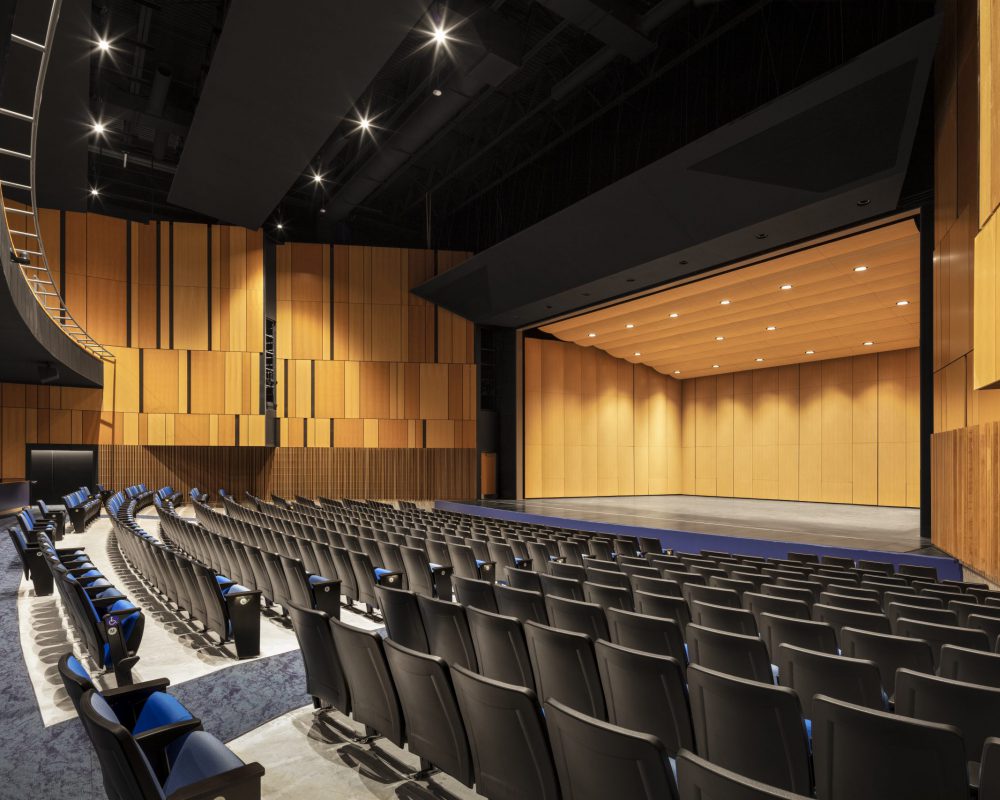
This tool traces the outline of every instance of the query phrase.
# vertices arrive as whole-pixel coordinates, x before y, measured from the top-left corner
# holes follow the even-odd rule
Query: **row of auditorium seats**
[[[142,611],[137,607],[96,568],[82,549],[56,548],[45,534],[39,534],[36,558],[43,562],[60,597],[64,614],[73,632],[78,636],[92,661],[102,669],[112,669],[120,686],[131,682],[131,671],[138,660],[137,652],[142,639],[145,621]]]
[[[260,653],[260,592],[245,587],[205,565],[165,545],[143,529],[135,519],[135,500],[127,500],[117,510],[113,519],[118,547],[129,566],[169,603],[174,605],[177,612],[186,612],[190,620],[201,624],[206,632],[212,631],[221,642],[233,641],[238,658],[254,657]],[[162,521],[170,521],[172,513],[157,507]]]
[[[168,692],[169,681],[162,678],[99,692],[83,664],[70,652],[58,659],[57,670],[100,764],[107,797],[175,800],[205,798],[261,798],[260,782],[265,770],[259,763],[245,764],[216,737],[204,731],[201,721]]]
[[[63,503],[71,521],[75,532],[83,532],[90,523],[99,517],[102,504],[100,493],[92,493],[88,487],[84,486],[73,492],[62,497]]]

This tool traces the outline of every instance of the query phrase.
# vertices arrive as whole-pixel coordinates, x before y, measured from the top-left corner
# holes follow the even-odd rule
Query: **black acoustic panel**
[[[740,143],[694,165],[690,169],[740,179],[817,192],[827,192],[890,168],[895,164],[917,62],[910,61],[847,90]],[[868,120],[878,120],[883,124],[871,124]]]
[[[427,8],[427,0],[300,0],[278,3],[268,0],[242,0],[231,5],[168,197],[170,203],[234,224],[257,229],[303,171],[337,124],[353,111],[355,101]]]
[[[888,41],[843,66],[626,177],[480,253],[458,267],[415,288],[417,294],[477,323],[521,328],[751,256],[897,210],[940,26],[933,18]],[[876,157],[859,156],[858,167],[832,181],[826,162],[857,151],[856,143],[837,141],[822,124],[803,125],[815,108],[830,103],[843,113],[835,125],[876,131],[895,140],[891,147],[884,143]],[[770,147],[749,148],[747,142],[764,141],[783,126],[798,133],[796,167],[808,174],[775,181],[776,165],[783,154],[777,141]],[[737,177],[697,168],[741,147],[746,148],[748,164],[741,166],[729,157],[726,168],[744,171]],[[862,105],[842,102],[861,86]],[[899,84],[906,73],[910,82]]]

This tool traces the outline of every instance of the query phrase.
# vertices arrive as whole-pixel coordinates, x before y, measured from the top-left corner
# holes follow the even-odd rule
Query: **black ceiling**
[[[353,110],[344,114],[318,81],[304,77],[277,90],[261,77],[255,112],[263,130],[294,129],[322,117],[329,130],[306,138],[323,143],[296,151],[280,172],[299,176],[276,194],[277,170],[270,188],[234,187],[234,194],[253,193],[257,209],[275,204],[269,222],[283,221],[286,237],[483,250],[836,67],[932,15],[934,0],[619,0],[433,0],[429,17],[454,25],[447,53],[428,44],[429,20],[400,35],[398,46],[351,101],[374,118],[373,136],[359,134]],[[197,120],[219,115],[232,91],[248,92],[231,76],[215,93],[211,76],[229,16],[258,4],[215,0],[94,0],[94,27],[115,38],[114,58],[92,56],[91,111],[112,123],[104,142],[91,141],[89,179],[103,187],[96,206],[116,213],[248,221],[233,210],[193,200],[194,177],[184,175],[185,146],[192,145],[191,163],[206,164]],[[296,25],[318,70],[341,82],[353,67],[338,58],[337,31],[308,30],[280,4],[263,3],[283,44]],[[239,127],[213,126],[215,152],[228,147],[246,161],[247,175],[270,170],[269,137],[241,137]],[[904,195],[929,191],[929,118],[924,118]],[[160,64],[172,74],[163,108],[152,102]],[[351,26],[359,50],[377,45],[374,32]],[[259,53],[260,63],[281,66],[281,46]],[[269,101],[281,110],[270,119],[263,110]],[[323,174],[322,185],[310,180],[313,169]],[[170,196],[178,165],[183,172]]]

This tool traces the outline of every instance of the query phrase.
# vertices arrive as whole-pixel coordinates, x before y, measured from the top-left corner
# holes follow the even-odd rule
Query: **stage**
[[[788,550],[912,564],[936,565],[942,578],[960,578],[961,566],[951,557],[920,554],[919,509],[674,495],[656,496],[560,498],[516,501],[498,500],[436,503],[439,508],[484,516],[600,532],[658,536],[669,547],[694,552],[703,549],[717,549],[769,557],[784,557]]]

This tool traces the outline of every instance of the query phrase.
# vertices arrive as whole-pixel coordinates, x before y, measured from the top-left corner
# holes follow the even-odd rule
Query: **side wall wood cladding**
[[[281,446],[395,448],[476,448],[476,379],[472,323],[411,294],[409,289],[468,258],[468,254],[385,248],[288,243],[277,248],[278,410]]]
[[[229,226],[160,222],[138,223],[96,214],[43,211],[42,226],[53,272],[77,321],[116,355],[116,363],[106,365],[104,391],[21,385],[0,385],[0,470],[4,479],[24,477],[26,443],[97,444],[113,447],[219,447],[262,447],[266,439],[260,392],[264,310],[264,246],[262,233]],[[409,294],[410,287],[465,259],[468,254],[382,248],[287,244],[277,248],[280,444],[284,447],[368,449],[475,449],[475,375],[472,324]],[[381,475],[390,475],[396,463],[415,469],[430,469],[418,455],[370,464]],[[441,484],[433,472],[413,475],[414,486]],[[368,484],[369,496],[391,496],[374,490],[401,484]],[[467,495],[475,496],[475,464]],[[346,462],[333,460],[325,466],[338,469]],[[137,482],[153,480],[132,472]]]
[[[1000,451],[1000,389],[995,388],[1000,380],[998,313],[998,208],[1000,197],[1000,0],[941,0],[944,24],[935,69],[935,349],[934,370],[935,433],[932,438],[932,543],[993,580],[1000,578],[1000,515],[997,510]]]
[[[640,365],[635,365],[597,350],[557,341],[525,340],[525,497],[552,497],[581,495],[684,494],[917,507],[919,503],[919,359],[917,349],[678,381]]]

